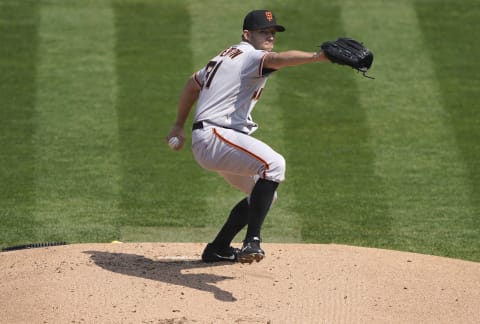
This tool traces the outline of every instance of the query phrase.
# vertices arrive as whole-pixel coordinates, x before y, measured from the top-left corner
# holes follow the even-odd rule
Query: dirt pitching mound
[[[124,244],[82,244],[50,247],[0,253],[0,323],[7,323],[438,323],[478,323],[480,319],[480,263],[409,253],[336,245],[290,244],[262,244],[268,255],[263,261],[249,265],[225,263],[210,265],[199,261],[204,244],[150,243]]]

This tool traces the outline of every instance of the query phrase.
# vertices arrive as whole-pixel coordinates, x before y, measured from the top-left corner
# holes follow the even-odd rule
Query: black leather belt
[[[198,129],[203,129],[205,125],[204,126],[203,121],[197,121],[199,122],[195,122],[192,127],[192,131]],[[210,124],[218,127],[223,127],[221,128],[231,129],[244,134],[249,134],[246,132],[240,131],[233,128],[228,127],[224,126],[214,125],[216,124]]]
[[[195,122],[192,127],[192,130],[201,129],[205,128],[204,127],[203,122],[201,121],[197,121],[199,122]]]

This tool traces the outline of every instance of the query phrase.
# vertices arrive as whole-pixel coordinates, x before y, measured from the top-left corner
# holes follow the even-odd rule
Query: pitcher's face
[[[277,30],[274,27],[262,29],[249,31],[247,30],[244,31],[244,36],[247,41],[255,48],[259,50],[272,51],[274,47],[276,31]]]

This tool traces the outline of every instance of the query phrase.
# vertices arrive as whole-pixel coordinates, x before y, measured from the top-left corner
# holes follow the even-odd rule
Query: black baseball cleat
[[[254,261],[258,262],[265,257],[265,253],[260,247],[260,238],[256,237],[244,240],[242,248],[238,254],[237,258],[240,263],[247,263],[251,264]]]
[[[239,249],[230,246],[222,250],[218,250],[210,243],[208,243],[201,256],[203,262],[209,263],[216,262],[221,262],[225,261],[230,262],[237,262],[238,260],[237,256],[240,251]]]

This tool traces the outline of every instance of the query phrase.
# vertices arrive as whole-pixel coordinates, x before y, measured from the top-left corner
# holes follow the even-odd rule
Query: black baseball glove
[[[333,63],[349,66],[363,73],[364,76],[371,78],[365,74],[371,66],[373,62],[373,53],[361,43],[351,38],[338,38],[337,40],[324,42],[320,47],[327,58]]]

